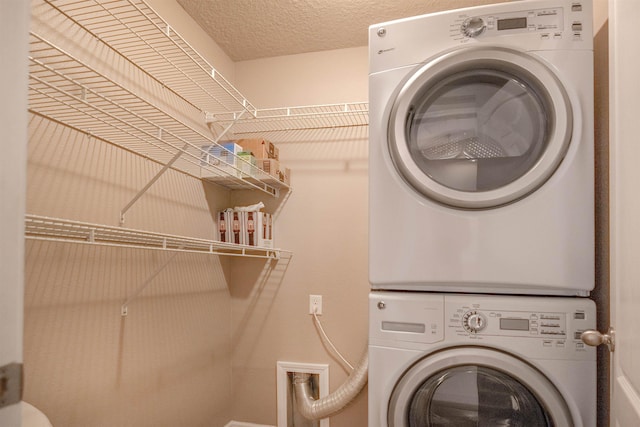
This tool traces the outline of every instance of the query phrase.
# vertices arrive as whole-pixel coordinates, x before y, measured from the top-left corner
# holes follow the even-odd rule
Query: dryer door
[[[560,392],[541,372],[522,360],[499,351],[481,348],[464,347],[442,351],[422,359],[405,373],[397,384],[392,394],[388,410],[388,427],[473,426],[509,426],[514,427],[579,426],[572,418],[570,410]]]
[[[425,64],[400,89],[391,108],[388,133],[391,156],[402,177],[421,194],[442,204],[465,209],[486,209],[506,204],[523,197],[540,187],[555,171],[567,152],[573,129],[573,112],[565,90],[555,74],[543,63],[528,53],[506,48],[481,46],[465,48],[447,53]]]

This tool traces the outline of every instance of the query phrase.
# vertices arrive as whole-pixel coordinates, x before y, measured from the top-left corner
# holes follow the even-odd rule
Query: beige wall
[[[232,393],[231,361],[232,355],[231,296],[227,279],[228,260],[213,256],[26,240],[25,329],[24,334],[25,400],[44,410],[55,426],[75,427],[112,426],[223,426],[231,419]],[[120,209],[160,170],[161,165],[33,114],[29,124],[27,213],[118,226]],[[230,204],[229,191],[170,169],[127,213],[125,227],[209,239],[214,239],[213,212]],[[36,12],[33,27],[119,81],[206,132],[201,116],[181,107],[180,102],[113,55],[66,24],[48,15],[41,19]],[[148,286],[128,305],[129,315],[121,318],[120,305],[148,281]],[[32,10],[38,10],[42,3],[35,1]]]
[[[277,245],[294,253],[292,261],[272,262],[159,252],[28,240],[26,253],[25,350],[26,384],[25,399],[45,411],[55,426],[223,426],[230,420],[276,424],[275,371],[276,360],[330,363],[333,389],[347,377],[325,351],[307,312],[309,293],[323,294],[326,329],[346,356],[355,363],[365,348],[367,317],[366,241],[367,213],[366,135],[329,134],[321,141],[304,141],[281,146],[282,160],[293,169],[295,190],[287,200],[263,200],[277,214]],[[161,165],[33,114],[30,119],[27,213],[117,226],[120,211],[159,169]],[[261,199],[253,193],[233,193],[170,170],[127,213],[125,227],[213,239],[212,211]],[[246,92],[247,97],[260,106],[366,100],[366,48],[285,59],[289,73],[281,73],[278,59],[271,71],[280,86],[278,93]],[[86,47],[77,53],[103,70],[121,81],[197,126],[200,117],[183,109],[137,72],[88,39],[69,39],[70,27],[47,17],[37,22],[37,29],[72,50],[76,42]],[[161,14],[171,12],[166,19],[198,49],[203,44],[202,33],[180,31],[185,18],[167,2],[151,2]],[[332,423],[336,426],[349,424],[366,425],[366,393]],[[128,317],[120,317],[120,305],[160,269],[159,273],[130,305]],[[360,79],[339,79],[347,73],[361,74]],[[337,58],[346,70],[333,69]],[[251,73],[249,63],[239,69]],[[250,87],[250,76],[242,80]],[[296,84],[288,82],[295,74]]]
[[[232,287],[234,342],[233,364],[234,394],[234,419],[258,423],[276,424],[276,361],[330,364],[330,391],[335,390],[348,376],[324,346],[308,312],[309,294],[323,295],[323,313],[321,319],[327,332],[338,348],[353,364],[357,363],[366,347],[368,316],[367,305],[368,285],[367,236],[368,216],[367,135],[351,130],[345,133],[333,131],[321,135],[315,134],[312,139],[279,144],[281,160],[292,170],[292,192],[281,208],[277,221],[277,246],[294,251],[286,271],[264,282],[259,266],[252,270],[243,262],[234,259],[235,273]],[[356,48],[236,63],[237,86],[259,107],[323,104],[367,100],[367,48]],[[364,391],[351,406],[331,419],[331,426],[365,427],[367,423],[366,393]]]

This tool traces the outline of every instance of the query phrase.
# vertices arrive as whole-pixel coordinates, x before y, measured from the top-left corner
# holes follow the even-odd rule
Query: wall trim
[[[301,363],[296,362],[278,361],[276,366],[277,386],[277,427],[287,427],[288,401],[287,396],[288,388],[290,384],[288,373],[306,373],[318,375],[319,379],[319,397],[326,397],[329,393],[329,364],[323,364]],[[330,427],[330,421],[328,417],[320,420],[320,427]]]
[[[235,421],[234,422],[233,420],[228,422],[225,426],[226,427],[275,427],[275,426],[260,424],[250,423]]]

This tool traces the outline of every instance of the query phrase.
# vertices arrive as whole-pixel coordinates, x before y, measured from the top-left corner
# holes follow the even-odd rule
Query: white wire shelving
[[[51,41],[32,31],[30,37],[29,107],[31,111],[154,160],[160,164],[167,165],[198,178],[212,179],[232,189],[257,189],[274,196],[284,184],[270,185],[260,178],[264,173],[254,166],[232,154],[227,153],[232,162],[204,161],[207,157],[206,147],[218,144],[214,138],[189,125],[110,78],[106,76]]]
[[[227,243],[216,241],[125,228],[36,215],[25,215],[25,235],[27,239],[118,247],[195,253],[228,256],[236,256],[275,259],[279,259],[284,255],[290,255],[291,251]]]
[[[159,173],[121,212],[121,226],[126,211],[166,169],[172,168],[200,179],[209,180],[233,190],[252,189],[279,197],[281,190],[289,191],[289,186],[231,153],[226,157],[234,159],[230,164],[208,156],[209,148],[216,145],[223,139],[262,137],[277,142],[321,140],[327,132],[351,129],[360,136],[368,131],[368,106],[365,102],[266,109],[258,109],[182,38],[143,0],[35,0],[48,26],[56,28],[56,21],[71,25],[66,31],[83,40],[80,50],[87,50],[87,39],[109,53],[111,59],[120,69],[132,68],[144,76],[148,84],[163,89],[189,112],[190,120],[179,118],[156,100],[129,86],[128,82],[106,72],[81,53],[69,48],[64,36],[55,38],[33,26],[30,37],[29,108],[32,112],[155,161],[163,166]],[[226,244],[218,242],[28,215],[27,220],[27,238],[37,239],[241,256],[278,258],[282,251]],[[194,125],[193,117],[200,121]]]
[[[273,142],[278,142],[278,136],[290,132],[309,131],[347,127],[368,127],[368,103],[361,102],[327,105],[258,109],[245,97],[143,0],[112,0],[108,2],[101,0],[45,0],[60,12],[182,97],[196,107],[206,116],[209,123],[214,123],[224,128],[232,124],[231,135],[241,138],[269,134]],[[313,135],[307,132],[308,139],[313,139]]]

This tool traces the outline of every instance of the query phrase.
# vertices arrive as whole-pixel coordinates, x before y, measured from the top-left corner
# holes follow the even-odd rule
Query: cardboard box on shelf
[[[238,165],[243,177],[247,177],[248,176],[253,177],[257,175],[257,166],[256,159],[251,152],[247,151],[242,151],[237,155],[239,159],[238,161]]]
[[[237,154],[243,151],[241,146],[233,141],[225,141],[218,144],[205,145],[200,148],[203,150],[201,162],[204,165],[211,163],[213,164],[221,161],[230,164],[234,164],[236,159]]]
[[[278,160],[272,159],[258,159],[257,162],[258,167],[269,175],[276,177],[280,169],[280,165]]]
[[[285,179],[281,180],[288,186],[290,186],[291,176],[291,172],[290,168],[284,168],[283,177]]]
[[[214,166],[203,171],[203,176],[212,175],[212,174],[221,176],[230,175],[239,178],[242,174],[239,168],[238,156],[242,151],[242,147],[233,141],[225,141],[218,144],[207,145],[201,147],[202,151],[201,166],[210,165]]]
[[[231,242],[231,231],[230,233],[231,227],[230,218],[227,212],[223,211],[217,213],[217,240],[224,242]]]
[[[225,242],[273,249],[273,217],[271,214],[259,211],[240,211],[226,210],[217,213],[218,223],[218,240]]]
[[[245,230],[243,216],[243,212],[234,211],[230,211],[229,214],[231,218],[231,228],[232,234],[231,243],[238,244],[245,244],[244,238]]]
[[[259,226],[262,231],[258,236],[257,242],[257,246],[267,248],[273,248],[273,218],[272,214],[263,212],[257,212],[260,219],[259,222]]]
[[[265,173],[261,178],[264,181],[270,184],[275,185],[283,184],[289,187],[290,183],[290,176],[291,172],[289,168],[282,168],[278,160],[272,159],[258,159],[257,162],[258,167]]]
[[[251,211],[247,212],[243,212],[245,221],[245,245],[269,248],[273,248],[272,225],[272,215],[264,212],[256,211]]]
[[[252,139],[241,139],[236,142],[245,149],[243,150],[252,152],[254,156],[258,159],[279,159],[279,152],[276,146],[271,142],[267,140],[259,138]]]

